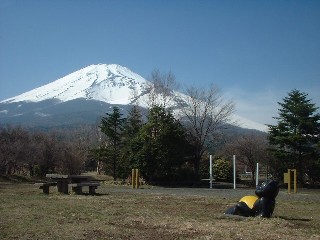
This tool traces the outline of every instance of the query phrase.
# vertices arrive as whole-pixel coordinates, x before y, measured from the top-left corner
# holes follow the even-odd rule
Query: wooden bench
[[[58,184],[55,182],[38,182],[40,183],[35,183],[35,186],[39,186],[40,187],[38,188],[43,190],[43,193],[48,194],[49,194],[49,190],[50,186],[55,186]]]
[[[79,183],[71,183],[67,185],[71,187],[72,187],[72,191],[77,194],[82,194],[82,187],[88,186],[89,188],[89,194],[93,194],[92,195],[96,193],[95,191],[100,184],[99,182],[83,182]]]

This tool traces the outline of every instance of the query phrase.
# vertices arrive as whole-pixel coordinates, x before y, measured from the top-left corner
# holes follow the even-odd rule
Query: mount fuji
[[[78,124],[88,124],[97,123],[106,112],[111,111],[112,107],[116,105],[120,107],[125,114],[132,104],[136,104],[144,110],[148,105],[148,93],[146,90],[151,83],[139,75],[127,68],[116,64],[97,64],[83,68],[48,84],[0,102],[0,124],[25,125],[31,127],[40,127],[47,128],[60,126],[68,126]],[[241,128],[253,129],[265,132],[266,126],[234,114],[232,119],[236,121]],[[178,92],[173,93],[178,96],[183,93]]]

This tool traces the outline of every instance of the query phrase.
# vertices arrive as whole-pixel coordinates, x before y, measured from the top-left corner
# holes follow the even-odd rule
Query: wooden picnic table
[[[78,194],[82,194],[82,187],[87,186],[89,187],[89,192],[90,194],[94,194],[96,188],[101,185],[100,184],[99,182],[94,182],[92,176],[82,175],[73,175],[53,174],[46,174],[46,178],[47,178],[52,182],[56,182],[58,191],[59,192],[66,194],[68,194],[68,190],[69,186],[71,186],[73,191],[74,192]]]

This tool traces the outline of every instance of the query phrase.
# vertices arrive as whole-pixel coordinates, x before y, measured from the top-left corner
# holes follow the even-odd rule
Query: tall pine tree
[[[147,181],[173,181],[178,176],[187,154],[188,145],[185,132],[182,126],[178,121],[174,119],[173,115],[160,106],[153,106],[150,110],[148,117],[148,121],[141,129],[138,136],[131,142],[131,154],[130,156],[131,162],[141,169],[143,175]]]
[[[138,107],[139,106],[134,105],[131,109],[128,114],[126,123],[124,127],[124,132],[126,139],[126,140],[130,140],[136,136],[143,125],[143,122],[141,113]]]
[[[131,149],[131,145],[134,140],[137,136],[139,132],[143,125],[143,122],[141,113],[138,107],[139,106],[134,105],[129,112],[124,126],[123,135],[123,146],[121,150],[121,158],[119,162],[118,168],[118,172],[119,176],[123,179],[127,178],[131,173],[132,168],[138,168],[137,164],[130,162]]]
[[[107,116],[102,118],[100,127],[102,132],[107,136],[108,140],[108,145],[106,153],[107,165],[111,164],[112,168],[112,173],[114,180],[116,180],[117,174],[117,164],[120,158],[120,151],[122,143],[122,136],[126,119],[121,116],[124,115],[120,113],[120,109],[117,107],[113,107],[113,109],[112,113],[106,113]]]
[[[274,118],[278,121],[277,125],[269,125],[269,142],[271,146],[271,151],[275,157],[274,168],[276,169],[280,177],[287,168],[297,168],[299,180],[303,184],[305,179],[304,177],[306,173],[309,174],[311,166],[313,166],[314,161],[317,160],[316,148],[316,144],[319,143],[320,125],[319,121],[320,119],[320,115],[316,112],[318,108],[312,103],[310,99],[307,99],[308,94],[296,90],[292,90],[283,100],[283,102],[279,102],[280,107],[279,112],[279,116]]]

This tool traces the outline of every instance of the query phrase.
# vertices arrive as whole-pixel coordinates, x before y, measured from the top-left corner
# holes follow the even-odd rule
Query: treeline
[[[7,126],[0,128],[0,174],[22,174],[41,177],[48,173],[78,174],[85,171],[96,171],[110,175],[117,179],[126,179],[131,173],[131,168],[139,168],[146,181],[159,184],[191,184],[202,178],[208,178],[209,166],[209,154],[214,152],[214,171],[215,179],[224,181],[231,180],[232,172],[231,159],[233,154],[237,154],[239,170],[244,171],[246,165],[249,170],[254,170],[257,158],[262,165],[266,162],[266,155],[267,143],[266,134],[260,133],[254,131],[236,136],[235,133],[216,135],[215,145],[211,142],[206,143],[208,148],[200,159],[198,173],[195,172],[195,155],[199,149],[193,143],[193,136],[189,134],[186,128],[180,121],[176,120],[171,112],[163,107],[157,106],[152,107],[147,116],[142,116],[138,107],[134,106],[125,118],[118,107],[114,107],[111,113],[107,113],[102,119],[98,126],[80,126],[74,129],[57,129],[47,132],[32,131],[18,127]]]
[[[90,148],[90,144],[95,141],[92,136],[92,127],[86,126],[76,130],[60,130],[49,132],[29,131],[20,127],[5,126],[5,127],[0,128],[0,174],[4,174],[8,175],[13,174],[25,174],[33,176],[43,176],[47,173],[56,172],[74,174],[79,173],[84,170],[88,161],[88,152]]]

